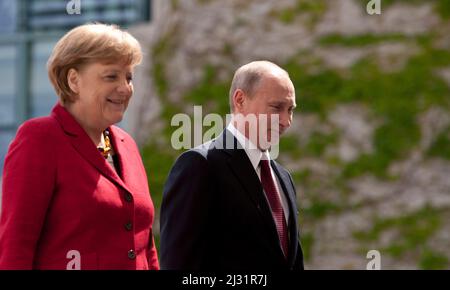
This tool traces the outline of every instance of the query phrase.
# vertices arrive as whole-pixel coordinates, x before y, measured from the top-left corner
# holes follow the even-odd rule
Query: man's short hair
[[[239,89],[243,91],[249,98],[253,97],[258,88],[263,77],[269,74],[274,69],[284,74],[289,78],[288,73],[283,69],[274,63],[264,60],[259,61],[254,61],[244,65],[237,69],[234,75],[231,85],[229,93],[229,98],[230,108],[231,112],[234,112],[233,96],[236,90]]]

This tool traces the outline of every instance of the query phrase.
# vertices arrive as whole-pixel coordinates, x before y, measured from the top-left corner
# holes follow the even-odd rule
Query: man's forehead
[[[281,76],[283,75],[276,76],[272,75],[268,75],[268,76],[262,78],[260,84],[265,85],[268,87],[273,87],[271,88],[290,90],[288,91],[294,90],[294,88],[293,84],[288,76]]]

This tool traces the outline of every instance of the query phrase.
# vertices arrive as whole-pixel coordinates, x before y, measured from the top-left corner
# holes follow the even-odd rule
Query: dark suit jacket
[[[230,148],[239,148],[239,143],[229,131],[225,130],[223,134],[208,144],[195,148],[184,153],[176,160],[165,185],[161,213],[161,269],[198,270],[295,270],[303,270],[303,255],[299,240],[295,191],[294,185],[289,173],[276,162],[271,160],[271,165],[279,179],[289,204],[289,218],[288,229],[290,238],[289,255],[287,259],[283,255],[273,218],[259,179],[244,149],[226,149]]]

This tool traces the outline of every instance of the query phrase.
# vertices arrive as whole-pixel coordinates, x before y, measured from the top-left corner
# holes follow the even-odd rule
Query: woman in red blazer
[[[142,57],[140,45],[134,37],[115,26],[99,24],[87,24],[71,30],[56,45],[48,63],[49,77],[60,99],[50,116],[29,120],[20,127],[15,138],[11,144],[5,160],[3,180],[3,197],[0,224],[0,269],[160,269],[152,233],[154,209],[150,195],[145,170],[136,144],[127,133],[113,125],[121,120],[133,93],[132,78],[133,68],[140,62]]]

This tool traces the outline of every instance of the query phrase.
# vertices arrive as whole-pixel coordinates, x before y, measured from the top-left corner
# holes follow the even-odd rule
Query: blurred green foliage
[[[272,11],[271,15],[276,18],[283,23],[288,24],[293,23],[297,16],[303,15],[302,16],[306,17],[306,24],[310,27],[317,23],[321,16],[325,13],[327,8],[327,4],[325,0],[297,0],[296,4],[292,7],[290,7],[276,11]]]
[[[434,3],[436,12],[444,19],[449,19],[450,17],[450,0],[382,0],[382,5],[386,7],[395,3],[419,4],[430,3]]]
[[[430,249],[426,249],[422,251],[422,252],[419,263],[419,268],[425,270],[441,270],[448,269],[449,265],[450,265],[449,260],[444,254],[436,252]]]
[[[304,259],[306,262],[310,260],[311,259],[311,255],[312,247],[314,243],[314,237],[312,233],[306,232],[301,232],[301,244],[304,256]]]
[[[185,95],[184,99],[185,101],[194,105],[200,105],[204,106],[204,115],[211,113],[215,113],[224,116],[230,112],[228,94],[231,82],[231,80],[226,82],[219,81],[217,75],[217,70],[214,66],[209,65],[204,67],[203,77],[201,81]]]
[[[308,207],[304,208],[303,212],[306,218],[307,217],[316,220],[332,213],[338,213],[342,211],[342,209],[339,205],[334,202],[332,202],[324,201],[319,198],[311,198],[311,205]]]
[[[428,241],[441,226],[440,210],[437,209],[430,206],[427,206],[419,210],[410,214],[398,217],[390,218],[382,218],[376,217],[374,224],[370,230],[366,231],[359,231],[354,233],[354,236],[357,240],[365,242],[378,242],[382,234],[388,231],[394,231],[395,237],[389,245],[379,250],[388,254],[395,258],[398,258],[408,252],[415,251],[422,252],[426,249]],[[429,257],[427,261],[431,260]]]
[[[149,144],[141,152],[145,168],[147,169],[147,173],[151,195],[154,203],[155,209],[159,210],[161,205],[163,187],[170,169],[174,162],[177,156],[175,153],[170,150],[159,147],[154,144]]]
[[[450,160],[450,127],[448,128],[437,136],[437,137],[427,152],[427,155],[431,157],[440,157],[447,160]]]
[[[380,35],[370,34],[366,34],[350,36],[345,36],[338,34],[332,34],[321,37],[318,42],[322,46],[336,45],[348,47],[359,47],[373,44],[377,44],[381,42],[403,41],[408,39],[408,37],[402,34],[388,34]]]
[[[443,19],[450,19],[450,0],[438,0],[437,2],[436,9]]]
[[[422,53],[411,58],[402,70],[391,72],[385,72],[381,70],[375,60],[369,58],[361,60],[353,66],[348,74],[341,76],[338,71],[325,68],[312,74],[307,72],[308,67],[303,67],[293,60],[285,66],[289,72],[296,88],[296,93],[301,111],[306,112],[312,112],[324,116],[338,104],[354,102],[361,103],[372,109],[374,117],[381,119],[383,123],[376,129],[374,139],[374,153],[369,155],[361,155],[357,160],[345,165],[342,171],[343,177],[350,178],[366,173],[371,173],[382,178],[388,177],[386,169],[392,162],[406,156],[417,144],[420,139],[420,130],[416,115],[434,105],[449,107],[450,97],[450,90],[446,82],[434,73],[436,69],[450,64],[450,52],[425,47]],[[324,148],[319,149],[316,153],[322,153]]]

